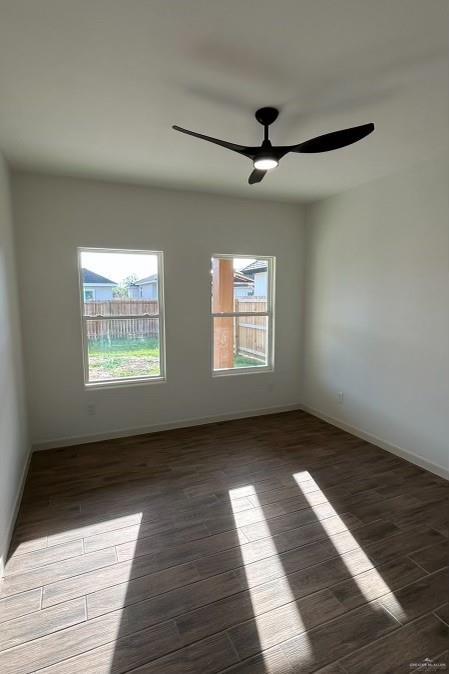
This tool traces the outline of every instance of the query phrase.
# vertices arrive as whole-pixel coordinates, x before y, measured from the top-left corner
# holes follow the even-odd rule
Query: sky
[[[235,270],[239,270],[255,261],[255,259],[253,258],[234,258],[233,263],[233,265]]]
[[[119,283],[128,276],[135,274],[139,280],[157,272],[157,255],[134,253],[130,254],[124,253],[113,253],[81,252],[81,266],[110,279],[115,282]]]
[[[128,276],[135,274],[139,280],[157,272],[157,256],[143,253],[131,253],[85,252],[81,252],[81,266],[110,279],[115,282],[119,283]],[[239,270],[253,262],[255,258],[234,258],[234,269]]]

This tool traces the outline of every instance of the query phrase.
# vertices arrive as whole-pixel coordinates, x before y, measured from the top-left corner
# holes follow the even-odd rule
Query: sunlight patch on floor
[[[232,504],[243,496],[253,496],[253,501],[257,508],[262,511],[255,488],[249,485],[241,489],[236,489],[228,491],[241,549],[242,559],[244,565],[259,642],[261,650],[267,650],[278,642],[276,625],[269,619],[270,615],[276,615],[276,609],[272,609],[267,602],[267,595],[259,590],[260,584],[260,570],[257,565],[252,564],[254,560],[247,549],[248,541],[239,527],[245,524],[245,512],[240,512]],[[276,570],[276,591],[282,598],[282,607],[284,615],[290,633],[300,634],[305,632],[306,628],[302,620],[282,564],[272,537],[269,526],[264,518],[262,524],[265,530],[264,542],[268,543],[269,549],[266,556],[270,558],[270,567],[274,564],[278,566]],[[268,653],[264,660],[265,671],[269,674],[280,674],[279,666]],[[306,664],[313,661],[313,652],[309,644],[304,650],[301,656],[301,661],[295,664]],[[266,612],[271,611],[269,616]]]
[[[49,547],[80,538],[90,538],[97,535],[106,534],[109,532],[130,527],[134,525],[140,525],[142,521],[143,513],[139,512],[126,515],[119,516],[112,518],[106,522],[102,521],[93,524],[93,522],[57,533],[48,536],[47,546]]]
[[[346,535],[346,540],[342,546],[340,543],[341,539],[333,536],[329,538],[348,570],[359,591],[368,602],[387,594],[391,594],[396,616],[400,619],[405,619],[406,615],[399,602],[395,599],[394,594],[379,572],[375,569],[374,564],[365,553],[339,515],[317,485],[317,489],[323,496],[336,517],[340,520]],[[292,475],[301,490],[302,494],[309,503],[310,507],[315,511],[315,507],[308,493],[302,490],[301,483],[305,481],[309,482],[313,478],[307,470]],[[328,530],[328,524],[326,520],[320,520],[320,524],[329,536],[335,532]],[[348,553],[347,538],[351,539],[353,550]]]
[[[102,567],[89,569],[85,575],[80,572],[79,585],[75,592],[72,588],[71,602],[85,597],[86,619],[101,618],[102,631],[91,652],[92,662],[91,666],[88,653],[83,653],[82,660],[86,670],[93,671],[97,674],[109,674],[117,669],[116,643],[120,638],[129,634],[127,623],[123,623],[124,613],[122,609],[126,606],[133,565],[134,554],[123,564],[109,563]],[[101,554],[105,548],[101,548],[93,553],[82,552],[83,547],[82,542],[94,536],[113,535],[128,527],[132,527],[135,538],[132,542],[134,552],[139,549],[139,531],[143,517],[142,511],[132,514],[101,521],[97,517],[97,522],[67,529],[35,540],[30,537],[22,542],[8,561],[11,573],[5,575],[2,586],[6,591],[5,598],[17,594],[10,591],[10,583],[14,584],[16,579],[20,574],[43,567],[47,575],[46,587],[56,583],[74,580],[75,576],[69,575],[61,579],[58,574],[63,566],[78,563],[86,554]],[[114,610],[93,615],[89,613],[90,598],[98,594],[107,593],[109,589],[114,591]],[[83,585],[84,578],[89,579],[92,573],[102,572],[107,577],[110,570],[115,570],[109,584],[105,583],[96,593],[89,592]],[[81,544],[80,553],[58,558],[58,546],[67,547],[75,543]],[[64,661],[63,656],[58,666],[64,662],[68,671],[73,671],[69,666],[79,658],[77,654]],[[41,559],[47,554],[57,556],[46,563]],[[47,544],[35,549],[37,541],[42,541]],[[46,606],[41,606],[42,609],[52,609],[55,605],[50,603]],[[54,580],[51,575],[53,567],[55,575]],[[80,626],[88,622],[73,624]],[[51,523],[46,527],[51,530]]]
[[[45,549],[54,548],[84,539],[87,541],[101,535],[107,536],[109,532],[126,529],[134,526],[138,533],[143,516],[143,512],[139,512],[120,516],[118,515],[106,521],[100,520],[98,516],[92,516],[91,522],[87,517],[85,524],[78,525],[76,517],[73,521],[73,526],[68,526],[70,518],[60,520],[56,525],[51,519],[47,523],[43,521],[40,525],[34,525],[33,529],[38,530],[40,535],[32,535],[25,530],[16,532],[11,545],[8,558],[9,565],[14,560],[38,551],[44,554]],[[90,549],[87,545],[85,552],[90,552],[105,546]]]

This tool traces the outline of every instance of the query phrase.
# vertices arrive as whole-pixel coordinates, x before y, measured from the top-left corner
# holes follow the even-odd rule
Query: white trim
[[[212,373],[212,377],[235,376],[241,374],[273,373],[273,368],[269,366],[265,365],[251,365],[246,367],[240,367],[220,369],[214,370]],[[248,358],[253,358],[254,361],[256,358],[248,354]]]
[[[146,384],[155,382],[159,383],[166,380],[166,353],[165,330],[164,273],[164,251],[103,248],[88,248],[80,246],[77,250],[79,296],[80,300],[80,319],[84,386],[85,390],[95,388],[102,388],[123,385],[128,386]],[[97,252],[154,255],[157,259],[158,294],[157,298],[160,312],[156,315],[141,314],[136,318],[155,319],[159,320],[159,360],[160,370],[159,375],[151,377],[120,378],[108,380],[89,381],[88,341],[86,337],[86,320],[123,320],[135,317],[122,315],[114,316],[87,316],[84,311],[84,286],[89,284],[84,284],[82,277],[82,271],[81,256],[83,252]]]
[[[11,515],[9,524],[4,541],[2,541],[2,546],[5,555],[8,555],[15,526],[21,503],[24,489],[29,470],[32,454],[34,450],[30,447],[29,447],[19,483],[14,504]],[[5,565],[6,559],[4,560],[0,555],[0,579],[4,577]]]
[[[249,317],[270,317],[270,311],[264,311],[262,312],[213,312],[212,315],[213,318],[225,318],[244,317],[248,316]]]
[[[119,314],[115,315],[93,314],[84,314],[82,318],[87,321],[102,320],[119,320],[142,319],[160,319],[160,313],[155,314],[143,313],[141,314]]]
[[[215,258],[233,260],[237,258],[260,260],[266,261],[267,267],[265,271],[267,275],[267,310],[263,312],[213,312],[213,294],[211,293],[210,330],[210,364],[212,377],[219,377],[230,374],[249,374],[254,370],[258,371],[273,372],[275,368],[275,289],[276,257],[267,255],[226,254],[215,253],[211,255],[211,272],[210,276],[211,290],[213,290],[213,261]],[[216,370],[214,367],[214,318],[238,318],[246,316],[254,317],[256,316],[268,318],[266,327],[267,335],[267,344],[266,365],[260,366],[250,366],[243,368],[229,368]]]
[[[292,411],[302,410],[302,406],[298,403],[293,404],[277,406],[265,408],[247,409],[249,410],[201,417],[186,418],[164,423],[138,427],[121,429],[97,434],[78,436],[64,437],[49,441],[44,441],[38,442],[33,445],[33,452],[75,445],[107,440],[112,439],[158,432],[162,431],[210,424],[220,422]]]
[[[105,380],[101,380],[90,382],[85,384],[85,389],[91,390],[94,389],[101,389],[125,387],[147,384],[164,383],[166,382],[166,378],[161,376],[155,375],[156,376],[128,378]]]
[[[115,249],[117,248],[99,247],[90,247],[80,246],[79,249],[85,252],[92,252],[96,253],[107,252],[131,254],[140,254],[157,253],[163,251],[150,251],[146,249],[135,249],[121,248]]]
[[[239,323],[239,327],[251,328],[257,330],[266,331],[267,329],[267,327],[263,325],[258,325],[251,323]]]
[[[303,404],[300,409],[330,424],[350,433],[406,460],[449,481],[449,469],[439,465],[411,451],[385,441],[377,436],[345,422],[325,414],[313,408]]]

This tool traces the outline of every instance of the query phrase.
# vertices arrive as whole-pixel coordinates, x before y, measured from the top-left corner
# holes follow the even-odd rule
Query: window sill
[[[218,370],[212,370],[212,377],[224,377],[240,375],[247,374],[274,373],[274,367],[270,366],[262,366],[260,367],[237,368]]]
[[[85,382],[83,387],[87,390],[99,390],[113,388],[120,388],[138,386],[152,384],[166,383],[166,378],[161,376],[162,377],[152,377],[137,379],[133,379],[98,382]]]

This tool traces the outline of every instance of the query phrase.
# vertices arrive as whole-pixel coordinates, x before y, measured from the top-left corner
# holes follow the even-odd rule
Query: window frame
[[[83,302],[91,301],[95,301],[95,289],[90,289],[92,288],[86,289],[84,287],[84,283],[83,285]],[[86,292],[88,293],[92,293],[93,296],[91,300],[86,299]]]
[[[210,319],[211,323],[210,336],[211,359],[210,360],[212,377],[223,377],[247,374],[266,373],[274,372],[275,368],[275,280],[276,256],[247,254],[221,254],[215,253],[211,255],[211,266],[210,281],[211,287],[210,310]],[[213,282],[212,269],[212,262],[213,258],[226,259],[233,259],[238,258],[260,260],[267,260],[267,311],[263,312],[228,312],[218,313],[213,311],[213,303],[212,286]],[[267,323],[267,365],[221,369],[216,371],[214,368],[214,318],[237,318],[242,316],[266,316],[268,320]]]
[[[81,337],[82,344],[83,380],[85,389],[99,389],[125,387],[149,384],[162,383],[166,381],[166,358],[165,325],[164,276],[164,251],[133,249],[100,248],[79,246],[77,250],[78,283],[79,287]],[[159,323],[160,374],[156,376],[148,376],[89,381],[89,368],[88,343],[86,325],[88,320],[109,319],[120,320],[145,317],[145,315],[111,316],[98,316],[86,317],[84,310],[84,288],[83,290],[81,255],[85,252],[100,253],[145,254],[158,256],[158,297],[159,313],[147,317],[157,319]]]

